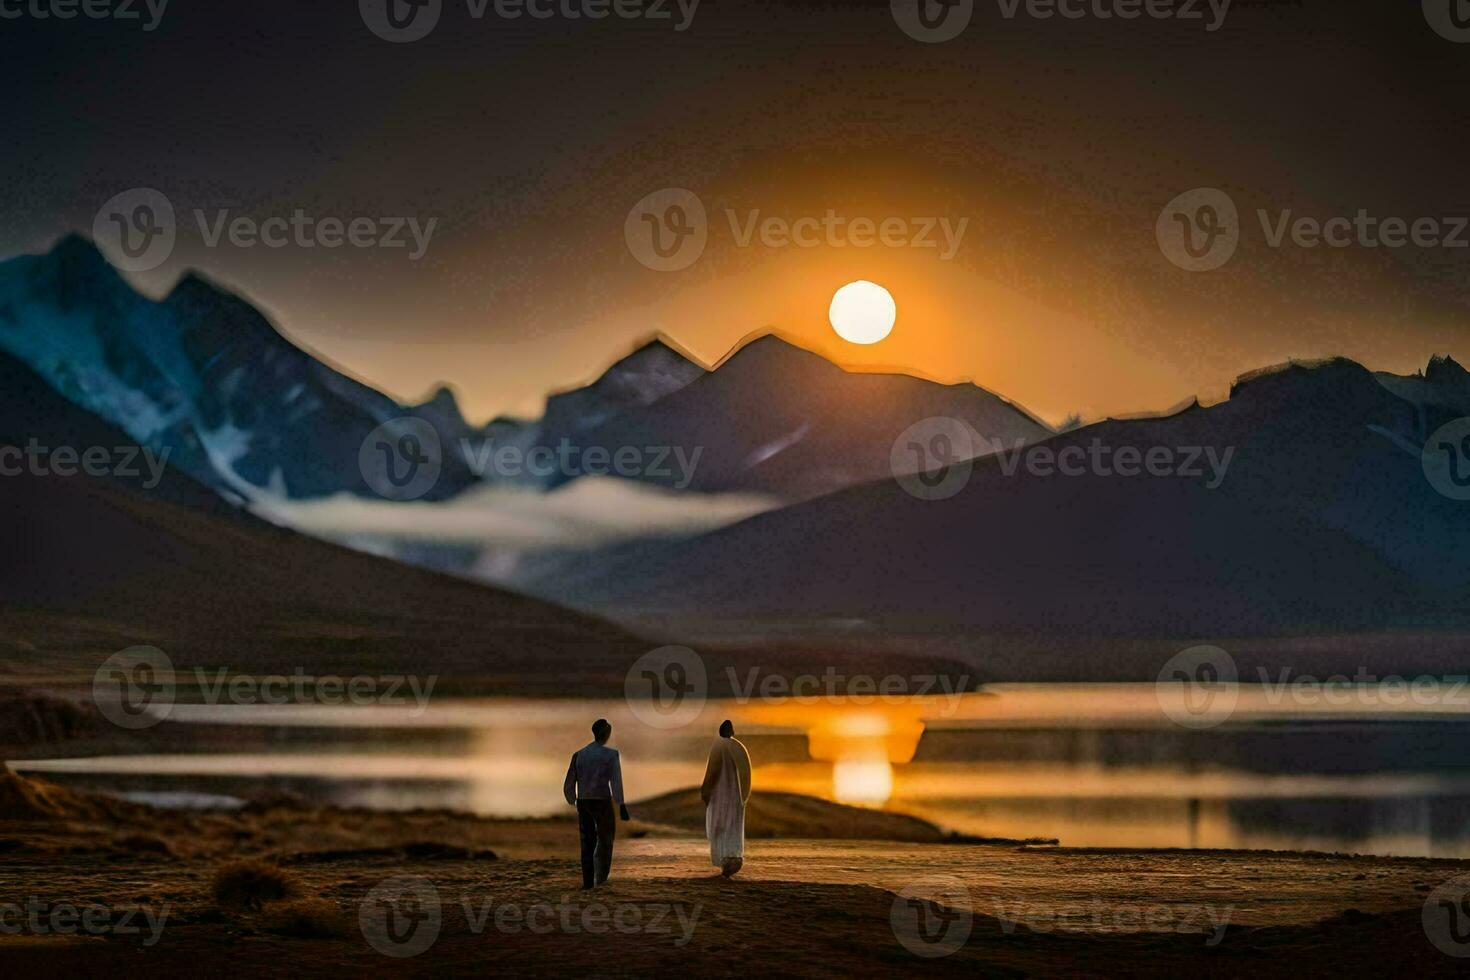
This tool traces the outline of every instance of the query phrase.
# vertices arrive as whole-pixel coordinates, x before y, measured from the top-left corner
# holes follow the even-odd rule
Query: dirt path
[[[621,827],[612,882],[591,893],[580,892],[575,822],[490,820],[442,811],[390,813],[270,804],[232,812],[195,813],[155,810],[13,777],[0,787],[10,819],[0,820],[0,976],[352,976],[375,975],[740,976],[1143,976],[1462,975],[1464,962],[1436,949],[1421,919],[1431,888],[1470,872],[1470,862],[1228,851],[1094,851],[1048,847],[830,839],[761,839],[747,842],[746,867],[733,882],[716,876],[700,836],[636,822]],[[290,894],[242,904],[217,897],[214,880],[222,867],[245,858],[280,876]],[[833,808],[825,832],[856,828],[862,816]]]
[[[1432,947],[1420,926],[1421,889],[1464,870],[1437,862],[1208,852],[1098,853],[968,846],[805,841],[751,842],[746,872],[732,882],[719,879],[708,866],[702,840],[650,837],[621,842],[612,883],[588,895],[577,891],[577,872],[559,845],[559,831],[496,860],[407,861],[391,858],[307,860],[288,866],[302,893],[323,902],[338,922],[336,933],[287,934],[264,912],[216,909],[209,883],[219,861],[134,859],[103,864],[84,854],[14,859],[0,867],[0,903],[99,903],[113,910],[146,905],[167,918],[155,944],[145,934],[105,937],[37,935],[33,929],[0,937],[0,974],[13,975],[236,976],[373,975],[867,976],[892,974],[1142,976],[1452,975],[1463,965]],[[396,938],[387,938],[377,899],[403,881],[428,882],[437,915],[431,945],[412,957],[396,957]],[[936,945],[934,923],[952,917]],[[364,908],[380,930],[364,931]],[[922,909],[941,918],[919,924]]]

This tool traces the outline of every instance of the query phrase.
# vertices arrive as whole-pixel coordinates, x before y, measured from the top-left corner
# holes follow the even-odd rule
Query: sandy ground
[[[1435,885],[1470,871],[1470,862],[1224,851],[1093,851],[1037,846],[801,839],[752,839],[741,875],[727,882],[714,873],[704,842],[686,830],[636,821],[621,827],[612,881],[591,893],[581,892],[571,820],[496,821],[439,812],[384,814],[264,804],[240,813],[181,814],[98,800],[28,782],[9,786],[9,819],[0,820],[0,973],[7,975],[289,976],[358,974],[651,976],[762,975],[868,976],[889,974],[1103,976],[1463,975],[1464,963],[1434,948],[1420,921],[1426,895]],[[223,864],[244,857],[281,867],[297,897],[242,907],[218,900],[211,881]],[[98,910],[96,936],[70,922],[68,908]],[[863,819],[838,809],[830,817],[856,825]]]

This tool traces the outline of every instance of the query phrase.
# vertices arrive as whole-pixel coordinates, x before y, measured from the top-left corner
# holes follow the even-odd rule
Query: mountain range
[[[1378,374],[1348,360],[1292,363],[1242,376],[1222,403],[1056,431],[1004,399],[971,384],[944,385],[902,375],[850,372],[769,332],[752,336],[715,365],[701,365],[663,337],[645,343],[588,384],[551,395],[541,418],[467,423],[447,387],[417,406],[399,403],[295,346],[245,300],[191,274],[159,301],[139,294],[84,239],[67,237],[48,253],[0,263],[0,381],[5,388],[0,444],[110,445],[133,441],[169,457],[163,480],[149,488],[119,478],[0,481],[14,521],[3,544],[26,560],[5,570],[6,617],[21,646],[48,629],[79,649],[124,640],[253,659],[315,650],[404,664],[426,643],[455,664],[584,664],[595,674],[640,646],[636,633],[747,643],[794,635],[828,650],[941,650],[967,656],[994,677],[1107,679],[1146,673],[1146,662],[1118,653],[1132,644],[1154,651],[1192,642],[1311,643],[1328,636],[1400,637],[1437,657],[1463,657],[1470,561],[1468,506],[1432,487],[1420,456],[1430,432],[1470,413],[1470,375],[1451,358],[1436,358],[1417,376]],[[364,438],[380,425],[405,419],[428,422],[445,446],[670,450],[698,463],[686,472],[506,474],[446,451],[441,478],[419,501],[378,499],[358,463]],[[988,455],[950,460],[964,475],[949,494],[927,494],[951,469],[893,451],[915,424],[938,418],[972,433]],[[1127,475],[1095,463],[1061,473],[1057,459],[1118,459],[1120,451],[1168,464]],[[293,533],[290,527],[397,559],[398,563]],[[538,599],[461,579],[491,579]]]
[[[1420,453],[1430,432],[1470,413],[1470,373],[1448,358],[1434,360],[1420,377],[1379,376],[1348,360],[1293,364],[1243,377],[1225,402],[1153,418],[1110,420],[1055,436],[1042,445],[1055,460],[1071,446],[1076,460],[1097,444],[1112,457],[1128,446],[1143,460],[1156,446],[1172,451],[1176,464],[1197,451],[1198,475],[1120,475],[1087,467],[1075,476],[1025,463],[1025,452],[1001,452],[976,461],[964,487],[948,499],[921,499],[891,479],[858,486],[762,515],[690,541],[641,546],[562,584],[564,597],[638,621],[729,623],[736,629],[802,619],[893,636],[979,636],[987,641],[1082,650],[1089,642],[1152,637],[1179,644],[1225,638],[1460,631],[1470,627],[1470,527],[1464,503],[1439,493],[1425,477]],[[1210,451],[1229,462],[1222,475],[1203,465]]]
[[[917,418],[940,415],[963,418],[984,438],[1037,440],[1051,434],[1047,426],[1000,398],[971,384],[941,385],[902,375],[851,373],[770,333],[757,336],[709,369],[659,337],[643,344],[590,383],[550,395],[540,419],[496,418],[481,428],[466,422],[450,389],[442,386],[420,405],[401,404],[293,344],[250,303],[196,274],[187,274],[159,301],[138,293],[86,239],[69,235],[45,255],[21,256],[0,264],[0,347],[26,364],[65,397],[155,450],[168,449],[172,465],[273,522],[441,571],[521,585],[613,539],[684,537],[766,509],[880,477],[890,471],[890,448],[897,435]],[[446,504],[435,531],[424,534],[378,495],[362,461],[365,442],[381,425],[399,433],[418,421],[437,435],[440,475],[412,504]],[[564,529],[546,555],[527,551],[526,535],[483,530],[526,520],[528,507],[543,510],[534,520]],[[539,448],[552,455],[565,445],[576,449],[571,468],[499,467],[500,451],[511,448],[525,461]],[[645,464],[631,468],[582,466],[593,450],[610,460],[627,447]],[[602,475],[627,486],[603,486]],[[672,500],[671,490],[694,492]]]
[[[8,673],[61,672],[70,665],[92,670],[105,654],[137,643],[158,646],[180,664],[208,664],[261,673],[302,667],[352,676],[365,672],[445,673],[480,690],[514,682],[519,693],[541,687],[549,693],[620,684],[623,671],[651,645],[627,631],[556,605],[366,555],[264,523],[170,465],[155,486],[146,473],[47,474],[6,458],[8,472],[0,480],[0,551],[7,559],[0,563],[0,663]],[[44,379],[12,357],[0,354],[0,447],[94,447],[114,452],[134,444],[130,436],[59,396]]]

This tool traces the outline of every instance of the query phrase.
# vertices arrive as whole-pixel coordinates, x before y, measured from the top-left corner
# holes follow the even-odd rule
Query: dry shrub
[[[241,860],[223,866],[215,874],[213,880],[213,895],[220,906],[259,908],[269,902],[280,901],[294,896],[298,891],[297,883],[290,874],[278,866],[259,860]]]

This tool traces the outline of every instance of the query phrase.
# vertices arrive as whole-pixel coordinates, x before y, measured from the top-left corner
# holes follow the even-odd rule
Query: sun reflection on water
[[[881,806],[889,800],[893,791],[893,767],[885,759],[849,759],[836,761],[832,767],[833,797],[839,802],[858,805]]]

